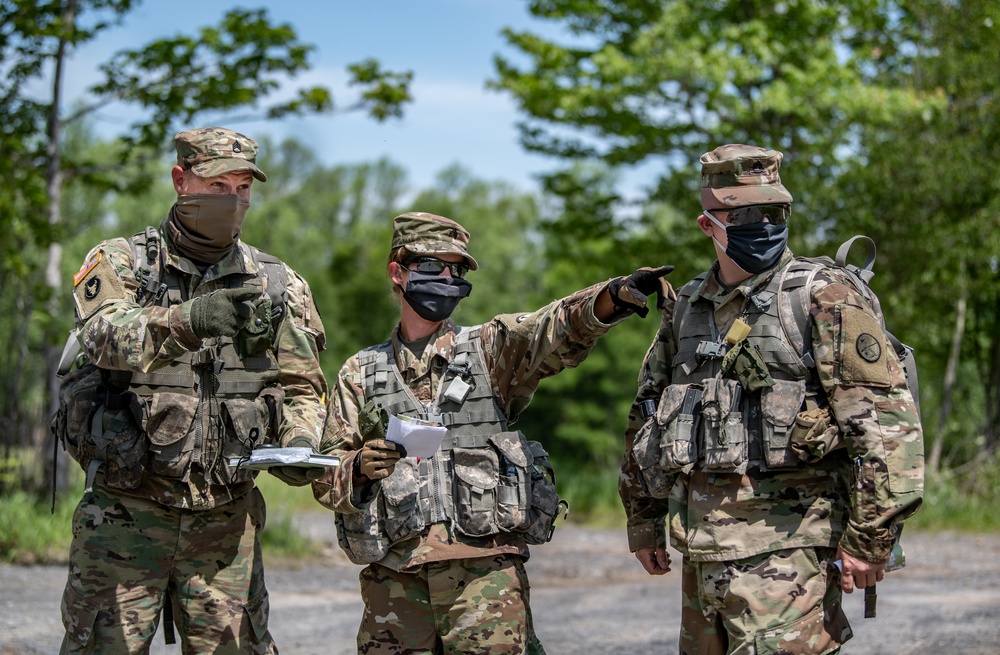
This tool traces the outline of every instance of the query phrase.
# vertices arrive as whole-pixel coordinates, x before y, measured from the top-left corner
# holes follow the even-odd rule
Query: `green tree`
[[[287,115],[336,111],[330,91],[322,87],[300,88],[293,99],[264,104],[286,79],[309,68],[308,58],[315,46],[301,43],[290,24],[272,24],[265,10],[234,9],[225,14],[217,26],[201,28],[193,34],[157,39],[141,48],[121,51],[99,67],[103,80],[90,89],[88,98],[67,115],[62,114],[63,65],[73,50],[107,30],[139,3],[129,0],[64,0],[56,2],[0,0],[0,70],[6,73],[0,84],[0,128],[9,157],[0,168],[0,229],[13,237],[3,243],[0,280],[18,279],[12,302],[22,320],[39,320],[43,328],[42,349],[49,389],[40,393],[34,387],[37,377],[22,377],[30,350],[24,349],[4,363],[4,421],[14,428],[3,435],[8,453],[16,445],[45,442],[45,430],[35,429],[43,421],[30,419],[25,400],[36,399],[35,418],[52,411],[55,399],[59,333],[69,314],[60,281],[63,236],[76,226],[66,226],[62,217],[64,184],[68,179],[85,175],[91,185],[101,184],[122,194],[141,188],[138,163],[160,159],[168,134],[207,113],[217,117],[248,110],[273,121]],[[79,122],[112,101],[136,107],[144,116],[121,134],[113,167],[67,157],[63,134],[66,126]],[[360,87],[359,98],[342,110],[363,110],[378,121],[400,115],[402,105],[410,99],[408,87],[412,74],[384,71],[373,59],[350,65],[351,84]],[[25,91],[27,84],[47,79],[52,93],[46,101],[34,100]],[[14,338],[30,340],[31,325],[12,325]]]

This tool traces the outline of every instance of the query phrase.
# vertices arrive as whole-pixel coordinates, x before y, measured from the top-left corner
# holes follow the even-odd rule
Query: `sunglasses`
[[[452,277],[459,278],[464,278],[470,269],[469,266],[461,262],[448,262],[432,257],[425,256],[408,259],[401,263],[409,270],[425,274],[441,275],[445,269],[449,270]]]
[[[790,214],[790,207],[783,205],[757,205],[742,207],[729,211],[728,218],[729,225],[744,225],[762,222],[766,216],[771,224],[779,225],[786,222]]]

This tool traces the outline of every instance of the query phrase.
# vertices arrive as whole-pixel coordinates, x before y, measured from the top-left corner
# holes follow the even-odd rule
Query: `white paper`
[[[319,467],[336,466],[340,465],[340,458],[333,456],[323,455],[313,452],[311,448],[301,447],[280,448],[276,447],[264,447],[253,450],[249,456],[244,458],[232,457],[229,461],[230,466],[251,469],[266,469],[272,466],[292,466],[308,468]]]
[[[437,452],[447,429],[443,426],[405,417],[390,415],[386,436],[389,441],[400,444],[405,448],[407,457],[430,458]]]

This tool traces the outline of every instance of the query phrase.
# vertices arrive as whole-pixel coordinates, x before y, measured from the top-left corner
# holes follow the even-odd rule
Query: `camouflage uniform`
[[[528,599],[529,586],[521,561],[529,556],[528,544],[519,532],[499,532],[471,538],[445,521],[428,524],[417,535],[393,543],[384,557],[361,571],[361,588],[366,610],[358,634],[358,652],[371,653],[544,653],[533,630]],[[596,341],[611,327],[594,317],[594,301],[607,282],[581,290],[532,313],[501,315],[482,325],[479,341],[488,381],[487,393],[509,425],[528,406],[540,380],[582,363]],[[343,465],[312,485],[319,502],[341,514],[355,514],[367,508],[382,485],[411,472],[413,458],[403,458],[390,476],[373,488],[354,489],[351,465],[363,446],[358,418],[369,399],[365,394],[362,351],[349,359],[339,371],[330,401],[322,450],[343,457]],[[421,352],[414,352],[400,336],[400,326],[394,330],[388,343],[374,348],[391,348],[392,361],[412,395],[427,408],[432,405],[454,356],[457,332],[466,331],[447,318],[429,337]],[[436,248],[415,247],[429,253],[464,251],[468,233],[458,242]],[[434,238],[435,225],[416,220],[414,229],[430,228],[426,238]],[[422,496],[426,487],[418,480],[412,480],[414,493],[419,484]]]
[[[237,240],[229,253],[201,269],[172,242],[165,223],[157,233],[145,236],[158,239],[159,274],[164,281],[159,302],[141,302],[146,291],[131,240],[118,238],[103,242],[93,249],[74,281],[79,337],[86,355],[114,381],[125,381],[126,414],[136,433],[134,468],[125,476],[111,460],[101,465],[79,504],[74,519],[69,574],[62,605],[65,634],[62,653],[146,653],[166,600],[170,599],[185,653],[277,653],[267,627],[268,601],[260,549],[260,534],[265,522],[264,501],[254,482],[255,472],[230,466],[228,458],[246,454],[254,444],[319,443],[325,416],[326,382],[317,359],[326,336],[307,283],[283,263],[263,264],[264,255]],[[273,335],[266,329],[270,316],[257,323],[268,340],[251,344],[250,327],[235,338],[196,336],[188,301],[219,289],[257,285],[264,295],[278,283],[270,277],[284,278],[283,314]],[[206,128],[177,135],[178,157],[199,175],[217,176],[231,171],[250,170],[257,179],[266,179],[254,163],[255,142],[223,128]]]
[[[764,320],[763,291],[797,262],[786,248],[775,266],[728,288],[719,281],[719,262],[678,292],[683,302],[667,302],[658,333],[641,366],[637,396],[629,415],[619,490],[627,513],[630,550],[665,547],[668,529],[672,546],[683,554],[681,653],[834,653],[852,634],[841,609],[840,575],[832,564],[837,548],[872,563],[886,563],[903,520],[915,511],[922,499],[923,459],[922,430],[903,370],[867,300],[840,269],[820,269],[808,291],[808,325],[801,326],[812,357],[771,355],[789,344],[780,327]],[[726,396],[722,411],[731,400],[738,425],[724,424],[718,435],[737,434],[741,429],[778,435],[767,423],[783,423],[792,435],[785,459],[771,458],[770,443],[744,443],[743,459],[719,467],[708,432],[712,417],[703,409],[690,444],[650,434],[680,435],[673,398],[686,394],[691,382],[707,391],[724,385],[719,359],[698,355],[684,343],[684,335],[700,335],[705,341],[721,341],[738,318],[751,326],[749,342],[767,354],[776,392],[744,393],[742,402]],[[734,175],[722,182],[706,174],[702,198],[707,207],[740,206],[740,192],[727,203],[717,200],[734,186]],[[794,424],[827,411],[831,422],[813,443],[799,443]],[[749,183],[779,185],[776,162],[764,156],[774,178]],[[778,308],[791,294],[783,285],[770,302]],[[655,416],[643,409],[643,400],[658,404]],[[778,196],[756,202],[791,202]],[[763,195],[785,191],[765,189]]]

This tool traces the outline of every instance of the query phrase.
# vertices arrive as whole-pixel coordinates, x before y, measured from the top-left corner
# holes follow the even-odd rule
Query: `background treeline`
[[[798,255],[832,255],[847,236],[867,233],[879,246],[874,287],[894,333],[917,349],[923,417],[932,482],[957,497],[995,494],[1000,411],[1000,191],[995,168],[999,160],[1000,6],[994,0],[717,2],[539,0],[528,4],[532,12],[566,28],[562,43],[528,33],[505,32],[520,64],[497,57],[493,87],[514,97],[524,113],[523,145],[565,161],[567,166],[542,178],[539,190],[516,189],[502,181],[480,180],[458,166],[442,171],[432,188],[414,190],[392,160],[330,166],[302,141],[264,142],[259,162],[271,181],[256,186],[244,239],[288,261],[311,283],[324,319],[329,344],[321,362],[329,379],[356,349],[386,338],[398,315],[383,272],[394,214],[417,209],[454,217],[471,230],[471,249],[482,266],[456,319],[471,325],[499,313],[533,309],[591,283],[647,265],[676,264],[671,280],[678,286],[711,263],[714,251],[693,224],[699,210],[697,156],[723,142],[746,142],[778,148],[787,154],[781,177],[795,197],[790,245]],[[65,40],[66,24],[54,20],[49,34],[31,34],[45,23],[21,24],[16,13],[32,4],[0,0],[0,63],[8,74],[0,84],[0,126],[7,156],[0,164],[0,361],[0,492],[45,493],[52,447],[46,424],[51,407],[51,362],[73,320],[68,283],[89,248],[106,237],[125,235],[161,221],[174,198],[167,174],[169,133],[192,124],[222,123],[233,107],[215,106],[211,121],[194,105],[169,113],[174,95],[149,93],[143,81],[155,70],[138,65],[158,50],[141,48],[117,61],[116,87],[103,91],[150,111],[150,120],[112,142],[93,135],[85,118],[61,124],[47,103],[27,102],[18,82],[41,74],[24,64],[26,44]],[[629,320],[600,342],[583,366],[544,383],[518,427],[548,445],[560,467],[560,484],[578,509],[617,516],[615,489],[622,434],[638,368],[656,328],[656,317]],[[360,80],[385,82],[366,109],[378,121],[393,116],[407,100],[404,77],[390,77],[371,62],[356,71]],[[640,197],[624,198],[618,190],[619,167],[661,161],[663,178]],[[275,111],[328,111],[315,90],[304,95],[317,101]],[[211,106],[212,74],[206,74],[198,97]],[[37,50],[38,62],[58,57],[58,49],[48,45]],[[133,2],[100,2],[127,13]]]

